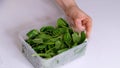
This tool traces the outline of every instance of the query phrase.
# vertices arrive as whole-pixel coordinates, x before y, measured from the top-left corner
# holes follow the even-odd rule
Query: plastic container
[[[56,23],[57,17],[56,19],[52,19],[46,20],[41,21],[42,23],[37,24],[33,26],[29,27],[21,32],[19,35],[22,46],[22,51],[25,56],[29,61],[35,68],[56,68],[61,66],[73,60],[75,60],[75,59],[84,55],[86,46],[87,45],[87,41],[86,41],[83,43],[79,45],[64,52],[60,54],[53,57],[54,58],[46,59],[41,58],[43,57],[37,56],[32,56],[33,54],[37,54],[36,53],[31,47],[28,43],[25,42],[26,37],[27,39],[26,34],[27,32],[32,29],[39,29],[43,26],[48,25],[53,25],[53,27]]]

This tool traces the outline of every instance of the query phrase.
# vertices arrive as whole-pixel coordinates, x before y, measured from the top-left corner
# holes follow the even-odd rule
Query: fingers
[[[88,21],[86,21],[85,27],[87,38],[91,37],[90,36],[91,31],[92,27],[92,22],[90,18],[89,17]]]
[[[90,18],[82,19],[83,18],[79,18],[74,21],[74,22],[76,29],[75,27],[75,31],[79,32],[84,31],[86,31],[86,35],[88,39],[90,36],[92,26],[92,22]]]
[[[86,31],[87,38],[91,37],[90,36],[92,26],[92,22],[91,18],[77,7],[74,7],[67,12],[66,13],[67,16],[71,27],[73,28],[73,30],[77,32]]]
[[[78,32],[84,31],[85,29],[85,28],[82,23],[82,19],[76,19],[74,23],[75,23],[75,25],[78,30]]]

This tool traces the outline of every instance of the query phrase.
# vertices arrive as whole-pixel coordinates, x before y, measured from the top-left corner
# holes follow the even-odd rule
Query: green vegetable
[[[86,38],[86,35],[84,31],[81,32],[80,44],[84,42]]]
[[[60,18],[57,21],[57,25],[56,27],[50,26],[44,26],[40,29],[40,33],[38,30],[34,29],[32,30],[27,33],[28,39],[24,40],[29,44],[30,44],[33,49],[37,52],[37,54],[33,54],[33,56],[41,56],[43,58],[48,59],[53,57],[72,48],[76,46],[77,46],[85,41],[86,37],[86,36],[85,32],[78,33],[73,31],[72,28],[70,28],[66,21],[64,19]]]
[[[66,21],[62,18],[59,18],[57,21],[57,27],[68,27],[68,25]]]
[[[40,53],[38,54],[34,54],[31,56],[37,56],[38,55],[45,58],[51,58],[51,55],[49,54],[44,53]]]
[[[40,31],[45,33],[49,35],[52,35],[54,30],[54,27],[52,26],[45,26],[47,27],[42,27],[40,30]]]
[[[40,33],[37,37],[37,38],[48,39],[53,38],[49,35],[44,33]]]
[[[65,35],[64,33],[64,42],[68,45],[69,49],[71,46],[70,45],[72,40],[71,36],[69,32],[68,31]]]
[[[53,32],[54,37],[55,36],[59,36],[67,32],[67,28],[56,28]]]
[[[41,38],[36,38],[32,40],[34,43],[38,44],[43,43],[43,39]]]
[[[40,49],[41,50],[47,47],[47,45],[39,45],[35,47],[32,48],[35,49]]]
[[[45,26],[47,27],[43,27],[39,30],[42,32],[53,31],[54,29],[54,27],[52,26]]]
[[[58,50],[58,54],[68,50],[68,48],[63,48],[65,49]]]
[[[33,38],[39,34],[39,31],[35,29],[31,30],[31,31],[27,33],[28,38]]]
[[[58,49],[61,47],[62,43],[62,42],[58,40],[58,41],[55,42],[55,48]]]
[[[78,33],[74,32],[72,35],[73,42],[75,43],[79,43],[80,39],[80,37]]]

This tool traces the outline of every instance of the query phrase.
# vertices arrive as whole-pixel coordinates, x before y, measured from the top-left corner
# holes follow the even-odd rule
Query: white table
[[[120,6],[120,1],[118,0],[81,0],[77,1],[77,3],[81,8],[82,9],[92,17],[93,21],[93,28],[91,38],[89,41],[86,52],[85,56],[65,65],[66,66],[60,67],[63,68],[120,68]],[[55,7],[55,2],[51,0],[0,0],[0,68],[33,68],[33,67],[23,55],[21,51],[21,45],[18,39],[18,33],[25,28],[30,24],[34,25],[35,23],[36,25],[35,21],[44,20],[56,17],[64,13],[59,9],[56,5]]]

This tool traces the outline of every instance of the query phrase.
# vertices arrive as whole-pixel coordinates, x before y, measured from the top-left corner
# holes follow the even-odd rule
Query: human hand
[[[71,6],[71,7],[65,10],[66,15],[71,27],[75,30],[73,31],[81,32],[82,31],[86,31],[87,37],[88,39],[90,36],[90,34],[92,26],[92,21],[90,17],[81,10],[76,6]]]
[[[92,21],[90,17],[85,13],[76,5],[75,0],[56,0],[60,6],[61,6],[64,11],[71,26],[74,30],[75,31],[79,32],[84,31],[86,31],[87,37],[88,39],[90,36],[90,34],[92,26]]]

